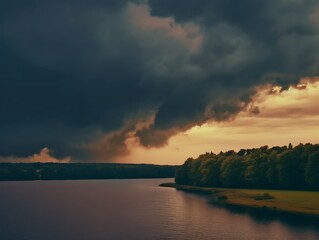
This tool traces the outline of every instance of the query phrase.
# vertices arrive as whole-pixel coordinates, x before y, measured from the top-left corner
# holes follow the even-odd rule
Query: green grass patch
[[[161,186],[168,187],[173,187],[179,190],[187,191],[196,193],[215,194],[217,197],[217,199],[222,201],[226,204],[233,205],[243,206],[255,208],[266,208],[274,210],[300,214],[319,216],[319,191],[291,191],[279,190],[257,189],[237,189],[217,188],[199,187],[182,185],[178,185],[174,183],[168,183],[166,184],[161,184]]]

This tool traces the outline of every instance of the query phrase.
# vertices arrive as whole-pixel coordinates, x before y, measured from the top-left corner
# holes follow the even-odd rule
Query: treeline
[[[163,178],[174,177],[177,166],[168,166],[145,164],[133,164],[91,163],[93,164],[85,163],[0,163],[0,181],[19,180],[49,180],[94,179],[118,179],[141,178]]]
[[[195,159],[190,158],[176,171],[175,180],[177,184],[213,187],[238,188],[256,188],[279,189],[304,190],[319,190],[319,144],[314,144],[301,144],[295,147],[290,144],[288,146],[267,148],[269,146],[265,146],[254,149],[242,149],[238,152],[232,151],[217,154],[209,153],[204,154]]]

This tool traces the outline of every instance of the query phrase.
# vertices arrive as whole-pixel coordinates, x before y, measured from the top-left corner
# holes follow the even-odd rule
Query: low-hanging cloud
[[[31,0],[26,3],[0,3],[0,113],[0,156],[30,156],[47,147],[54,156],[61,159],[69,156],[74,160],[110,161],[120,154],[129,154],[129,146],[140,144],[146,147],[160,147],[165,145],[170,137],[180,132],[212,120],[225,121],[233,118],[244,109],[249,108],[257,89],[265,85],[277,85],[286,90],[291,84],[296,86],[302,77],[318,76],[319,66],[319,2],[314,0],[286,0],[257,2],[252,0],[226,1],[209,0],[191,1],[151,0],[147,1],[131,0],[102,1],[98,0],[64,1],[43,1]],[[252,112],[257,113],[257,108]]]

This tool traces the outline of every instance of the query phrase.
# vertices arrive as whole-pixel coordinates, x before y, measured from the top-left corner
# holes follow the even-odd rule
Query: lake
[[[42,181],[0,182],[0,240],[109,240],[134,239],[138,240],[149,239],[188,239],[192,240],[211,239],[262,240],[266,239],[275,240],[319,240],[319,224],[311,220],[306,221],[302,220],[267,216],[257,216],[249,212],[229,210],[208,204],[207,197],[182,192],[171,188],[157,187],[160,183],[173,181],[173,179],[136,179],[132,180],[88,180],[66,181]]]

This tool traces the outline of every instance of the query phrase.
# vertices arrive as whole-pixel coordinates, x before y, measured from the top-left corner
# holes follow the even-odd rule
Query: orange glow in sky
[[[271,146],[280,145],[280,146],[289,144],[290,142],[294,145],[308,142],[315,143],[319,143],[319,88],[318,84],[309,84],[306,89],[300,90],[293,88],[283,92],[272,95],[268,95],[263,92],[259,94],[254,103],[260,110],[260,114],[252,114],[247,112],[243,112],[235,119],[231,121],[218,123],[214,122],[208,123],[202,126],[198,126],[177,135],[171,138],[168,145],[162,148],[147,149],[140,147],[134,147],[131,154],[118,160],[122,162],[147,163],[166,164],[181,164],[189,157],[196,157],[200,154],[210,151],[217,153],[224,150],[259,147],[265,145]]]
[[[147,149],[140,146],[135,142],[130,143],[130,153],[117,158],[115,162],[126,163],[137,163],[168,164],[170,165],[181,164],[189,157],[196,157],[201,154],[212,151],[216,153],[233,149],[238,150],[242,148],[252,148],[266,145],[271,146],[282,146],[291,143],[294,145],[301,143],[319,143],[319,81],[315,83],[309,83],[305,88],[299,85],[299,89],[292,88],[281,93],[267,94],[268,90],[261,91],[252,104],[252,108],[258,107],[260,113],[254,114],[250,111],[242,112],[233,120],[224,122],[210,122],[203,125],[194,127],[187,131],[173,136],[169,141],[168,145],[161,148],[153,148]],[[61,160],[56,159],[49,154],[50,149],[44,148],[40,152],[26,158],[11,157],[5,158],[0,157],[0,161],[23,162],[70,162],[69,157]]]

